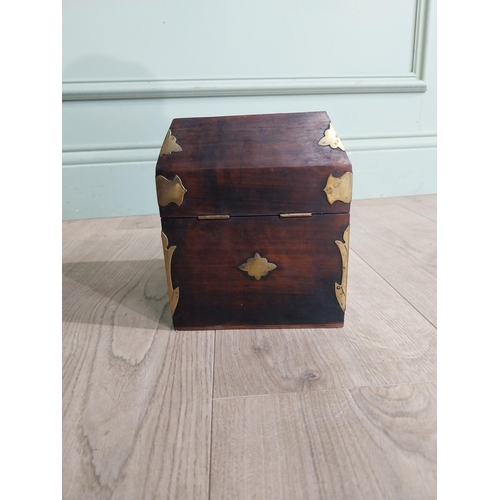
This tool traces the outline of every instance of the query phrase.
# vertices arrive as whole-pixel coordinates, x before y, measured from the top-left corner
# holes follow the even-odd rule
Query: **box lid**
[[[233,216],[258,215],[275,215],[300,212],[321,213],[349,213],[352,188],[352,165],[326,112],[276,114],[174,119],[163,143],[156,167],[156,180],[161,217],[190,217],[227,214]]]

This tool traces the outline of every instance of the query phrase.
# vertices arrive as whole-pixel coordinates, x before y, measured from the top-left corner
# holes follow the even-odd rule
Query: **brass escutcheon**
[[[267,258],[264,258],[259,255],[259,253],[255,253],[254,257],[249,258],[246,263],[241,264],[239,267],[240,270],[247,272],[249,276],[254,277],[258,281],[264,276],[265,276],[271,271],[278,267],[274,263],[270,263]]]

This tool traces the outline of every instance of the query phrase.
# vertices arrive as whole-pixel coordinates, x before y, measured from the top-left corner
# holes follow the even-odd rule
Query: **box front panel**
[[[228,220],[162,219],[163,242],[167,262],[169,287],[175,328],[230,328],[267,326],[320,325],[341,326],[344,320],[349,214],[328,214],[302,218],[256,217],[232,217]]]
[[[326,112],[184,119],[173,120],[162,146],[156,168],[157,191],[161,217],[194,217],[205,214],[230,214],[234,216],[278,215],[283,212],[349,213],[352,188],[352,165]]]
[[[325,167],[310,166],[306,168],[248,168],[240,170],[207,169],[201,170],[194,169],[183,172],[178,176],[176,171],[158,170],[157,180],[160,196],[165,183],[169,187],[175,182],[171,179],[179,179],[185,191],[179,199],[160,207],[160,217],[191,217],[202,214],[230,214],[234,216],[245,216],[278,215],[285,212],[349,213],[352,194],[352,174],[350,166],[332,166]]]

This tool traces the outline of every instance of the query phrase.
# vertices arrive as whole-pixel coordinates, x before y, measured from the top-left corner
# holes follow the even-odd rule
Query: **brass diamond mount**
[[[330,146],[333,150],[338,148],[344,151],[345,150],[339,137],[332,124],[330,122],[329,128],[324,131],[324,136],[318,143],[318,145],[323,146]]]
[[[181,152],[182,150],[181,146],[177,142],[176,137],[171,134],[171,130],[169,129],[162,145],[160,152],[160,156],[165,155],[169,155],[173,152]]]
[[[258,281],[264,276],[265,276],[271,271],[277,268],[277,265],[268,261],[268,259],[260,256],[259,253],[255,253],[254,257],[249,258],[246,263],[241,264],[239,267],[240,270],[247,272],[249,276],[254,277]]]

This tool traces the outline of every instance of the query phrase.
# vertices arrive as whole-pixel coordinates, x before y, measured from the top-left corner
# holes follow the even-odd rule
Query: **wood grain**
[[[309,499],[423,500],[436,498],[436,421],[435,384],[428,383],[345,390],[334,390],[297,394],[258,396],[214,400],[211,497],[220,500],[271,499],[298,500]]]
[[[395,290],[351,250],[349,263],[346,320],[344,329],[250,330],[217,331],[214,393],[216,397],[224,397],[358,387],[368,385],[380,385],[432,381],[436,376],[435,354],[436,340],[436,329]]]
[[[225,328],[259,327],[263,325],[318,325],[343,323],[344,315],[335,294],[335,283],[342,283],[342,260],[336,241],[342,239],[349,222],[349,214],[328,214],[304,218],[254,217],[237,217],[226,220],[162,219],[162,227],[171,247],[176,247],[171,261],[173,288],[179,288],[179,301],[173,317],[175,327],[190,328],[204,327]],[[277,267],[257,281],[239,267],[257,254],[267,259]]]
[[[347,170],[346,166],[340,167],[331,165],[326,167],[290,168],[275,169],[247,168],[243,170],[200,170],[195,167],[184,172],[162,169],[160,174],[170,180],[179,175],[187,191],[180,207],[173,203],[159,208],[161,217],[195,217],[199,215],[226,214],[233,216],[272,215],[277,216],[281,213],[299,213],[303,212],[320,213],[348,213],[351,205],[338,200],[330,204],[324,191],[330,174],[339,179]]]
[[[346,153],[342,150],[318,145],[331,121],[327,113],[321,112],[286,113],[216,117],[182,118],[173,120],[170,129],[183,150],[181,153],[161,156],[158,166],[162,168],[163,160],[176,169],[191,169],[194,165],[200,169],[225,168],[237,169],[258,167],[271,168],[301,167],[306,165],[329,166],[332,162],[351,166]]]
[[[375,203],[379,200],[363,200],[353,203],[351,215],[351,248],[431,322],[435,325],[437,321],[436,268],[436,222],[387,200],[382,204]]]
[[[187,191],[180,207],[173,203],[160,208],[161,217],[184,217],[210,214],[251,215],[278,215],[283,212],[349,213],[349,204],[337,201],[330,205],[323,190],[330,174],[340,178],[345,172],[352,172],[352,166],[346,153],[340,149],[317,145],[331,121],[325,112],[176,119],[170,125],[172,131],[183,151],[159,156],[155,173],[171,180],[178,175]]]
[[[112,220],[107,231],[106,225],[80,223],[82,231],[72,232],[65,259],[74,258],[80,253],[80,260],[63,263],[63,330],[63,498],[70,499],[206,498],[208,494],[214,332],[174,332],[171,328],[163,263],[157,229],[128,231],[116,229],[124,221]]]

